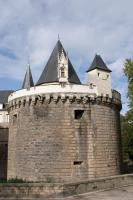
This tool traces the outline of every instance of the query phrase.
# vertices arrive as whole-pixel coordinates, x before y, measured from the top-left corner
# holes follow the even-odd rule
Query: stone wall
[[[28,200],[35,199],[55,199],[65,199],[70,196],[75,195],[91,192],[104,190],[108,190],[116,188],[120,188],[126,186],[133,185],[133,174],[129,174],[131,175],[122,175],[105,178],[96,179],[92,181],[82,181],[71,183],[67,183],[62,184],[56,183],[57,184],[49,183],[0,183],[0,199],[24,199]],[[82,196],[78,197],[81,198],[81,197]]]
[[[2,124],[0,124],[0,179],[6,179],[7,177],[7,154],[8,152],[7,153],[8,149],[8,133],[9,131],[8,127]]]
[[[9,106],[10,117],[9,140],[8,163],[8,178],[14,178],[16,177],[30,181],[40,181],[53,182],[88,179],[93,179],[97,177],[102,177],[120,174],[121,153],[120,152],[120,123],[119,119],[120,103],[114,99],[104,98],[100,97],[91,99],[85,96],[79,99],[72,95],[64,98],[58,97],[55,99],[53,96],[49,98],[39,96],[35,98],[18,100]]]

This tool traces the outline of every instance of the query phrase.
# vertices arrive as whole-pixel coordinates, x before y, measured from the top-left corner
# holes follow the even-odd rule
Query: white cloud
[[[113,62],[114,63],[109,64],[109,67],[112,71],[114,78],[119,78],[124,75],[124,72],[123,71],[125,59],[123,58],[118,58],[118,59]]]

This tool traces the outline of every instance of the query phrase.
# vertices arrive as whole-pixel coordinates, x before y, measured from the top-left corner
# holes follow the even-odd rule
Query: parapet
[[[120,111],[121,107],[121,97],[120,93],[114,90],[112,90],[112,98],[111,98],[107,96],[98,96],[94,93],[57,93],[41,94],[37,94],[33,95],[25,96],[19,98],[19,97],[10,101],[9,100],[8,109],[13,108],[11,109],[18,108],[21,106],[25,106],[26,103],[28,103],[30,107],[30,105],[36,105],[39,101],[41,104],[45,103],[49,104],[53,101],[56,105],[60,100],[62,103],[75,103],[75,102],[79,104],[99,104],[116,105]]]

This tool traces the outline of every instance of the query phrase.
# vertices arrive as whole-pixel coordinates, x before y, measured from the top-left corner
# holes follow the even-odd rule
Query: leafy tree
[[[123,151],[124,158],[125,160],[128,159],[133,160],[133,120],[131,118],[131,113],[132,112],[128,111],[125,116],[121,116],[121,121],[122,135]]]
[[[124,72],[128,79],[128,89],[129,105],[129,110],[126,114],[126,115],[121,117],[122,131],[122,137],[123,145],[124,157],[126,158],[130,158],[128,159],[133,160],[133,60],[129,59],[126,59],[124,66]]]
[[[129,59],[126,59],[124,66],[124,72],[128,79],[128,95],[130,103],[129,105],[131,110],[132,108],[133,110],[133,60]]]

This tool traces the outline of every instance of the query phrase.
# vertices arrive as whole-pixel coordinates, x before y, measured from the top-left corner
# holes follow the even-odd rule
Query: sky
[[[79,76],[82,82],[85,80],[85,72],[89,67],[95,55],[96,54],[100,54],[107,65],[112,71],[112,87],[121,93],[123,106],[122,113],[124,113],[128,110],[127,87],[127,80],[123,73],[123,67],[126,58],[133,58],[133,0],[47,0],[0,0],[0,11],[1,15],[0,20],[0,90],[7,89],[17,90],[21,88],[24,77],[27,67],[29,58],[35,84],[36,83],[58,39],[58,34],[64,47],[68,53],[69,57]]]

